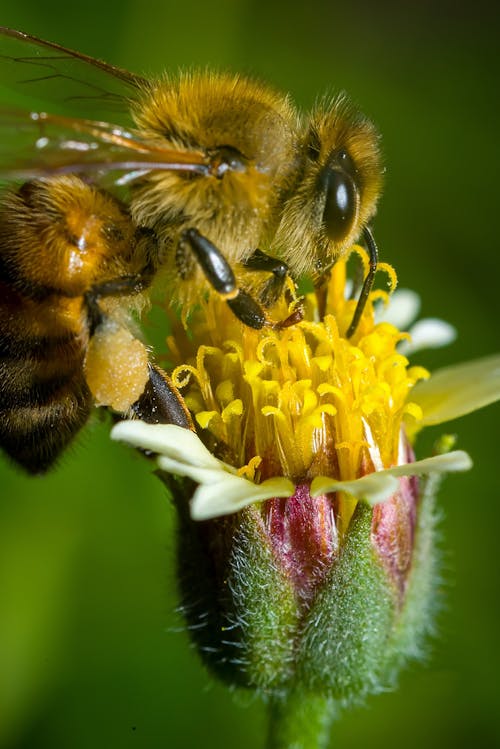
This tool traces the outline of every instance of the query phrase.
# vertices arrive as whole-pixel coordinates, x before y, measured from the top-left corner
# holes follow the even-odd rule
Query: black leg
[[[194,229],[188,229],[182,233],[179,245],[180,252],[177,257],[187,252],[191,251],[211,286],[226,302],[238,319],[250,328],[259,329],[270,324],[265,313],[260,304],[253,299],[248,293],[238,287],[235,276],[230,265],[215,245]]]
[[[139,293],[148,287],[151,284],[152,276],[147,279],[141,275],[134,275],[132,276],[126,276],[96,285],[89,290],[84,296],[88,314],[88,324],[91,335],[95,332],[96,328],[103,322],[104,316],[99,305],[99,300],[105,297],[112,296],[125,296]]]
[[[235,298],[226,300],[228,305],[237,318],[248,327],[259,330],[270,323],[269,322],[262,307],[246,292],[240,289]]]
[[[95,331],[96,327],[103,322],[103,315],[99,305],[99,299],[111,296],[124,296],[138,294],[147,289],[151,284],[154,278],[156,266],[153,262],[149,262],[141,272],[133,275],[124,276],[113,279],[94,285],[84,296],[88,312],[89,329],[92,335]],[[140,228],[138,231],[144,231]]]
[[[88,294],[97,299],[109,296],[125,296],[131,294],[138,294],[145,290],[150,284],[152,279],[152,275],[146,274],[138,274],[136,275],[124,276],[94,285]]]
[[[373,285],[378,262],[378,250],[372,234],[369,228],[365,227],[363,234],[368,247],[370,260],[369,265],[369,270],[364,282],[351,323],[345,337],[349,338],[354,334],[358,325]]]
[[[262,271],[267,272],[272,274],[270,279],[265,283],[259,296],[262,303],[265,307],[271,307],[278,299],[283,291],[285,282],[288,272],[288,267],[283,261],[268,255],[258,249],[244,262],[245,267],[251,270]]]
[[[319,319],[323,320],[326,313],[328,293],[328,286],[331,276],[331,270],[329,269],[322,274],[317,281],[314,286],[318,309]]]
[[[190,414],[180,393],[166,373],[158,367],[150,363],[148,366],[149,370],[149,379],[143,392],[139,399],[132,405],[132,409],[137,417],[148,423],[155,424],[172,424],[193,430],[193,424]]]

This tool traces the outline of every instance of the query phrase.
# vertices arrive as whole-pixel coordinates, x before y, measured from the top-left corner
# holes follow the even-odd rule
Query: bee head
[[[276,239],[285,259],[295,274],[310,273],[316,276],[332,265],[358,238],[374,214],[381,188],[383,171],[379,146],[379,136],[373,124],[366,118],[343,95],[320,105],[304,123],[302,138],[302,171],[295,190],[285,205]]]

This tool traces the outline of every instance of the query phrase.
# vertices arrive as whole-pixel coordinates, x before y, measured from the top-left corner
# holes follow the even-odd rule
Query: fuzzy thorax
[[[220,153],[233,154],[241,164],[241,169],[227,169],[222,179],[215,175],[197,176],[169,170],[148,173],[135,184],[131,202],[132,215],[138,224],[154,229],[161,243],[168,244],[173,236],[194,225],[215,244],[231,264],[242,260],[274,233],[278,219],[276,207],[295,176],[297,140],[297,116],[288,98],[268,86],[237,75],[208,72],[183,73],[178,78],[165,78],[151,83],[134,106],[133,115],[140,136],[150,144],[174,149],[180,152],[196,152],[209,162]],[[171,261],[176,248],[166,254]]]

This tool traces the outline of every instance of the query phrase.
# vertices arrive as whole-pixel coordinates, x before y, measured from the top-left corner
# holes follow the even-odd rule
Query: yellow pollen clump
[[[374,302],[381,298],[387,303],[388,293],[378,290],[372,292],[354,336],[350,339],[345,338],[357,302],[345,299],[346,262],[341,260],[335,264],[326,292],[325,314],[321,321],[315,293],[305,296],[303,321],[283,329],[268,327],[258,331],[247,328],[236,319],[222,299],[212,294],[194,314],[189,326],[190,335],[176,335],[169,350],[178,363],[171,377],[181,390],[199,428],[201,438],[219,458],[241,469],[239,473],[257,482],[273,476],[284,476],[299,484],[321,474],[346,481],[396,463],[402,421],[405,414],[419,420],[419,409],[407,399],[413,385],[428,374],[422,367],[409,367],[407,359],[397,351],[397,344],[409,336],[388,323],[374,323]],[[284,296],[268,314],[272,320],[285,320],[290,311]],[[388,274],[392,289],[396,283],[396,275],[390,266],[380,263],[379,268]],[[365,260],[362,248],[353,248]]]
[[[126,413],[143,392],[149,377],[148,366],[148,353],[144,344],[132,335],[128,328],[116,326],[111,321],[98,327],[89,344],[84,366],[86,380],[97,406],[107,406],[120,413]]]

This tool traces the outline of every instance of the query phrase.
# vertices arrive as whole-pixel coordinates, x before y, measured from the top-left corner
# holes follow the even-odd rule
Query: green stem
[[[331,699],[323,696],[300,690],[296,690],[282,698],[273,700],[269,706],[269,727],[267,749],[324,749],[328,746],[331,726],[337,711],[337,704]]]

